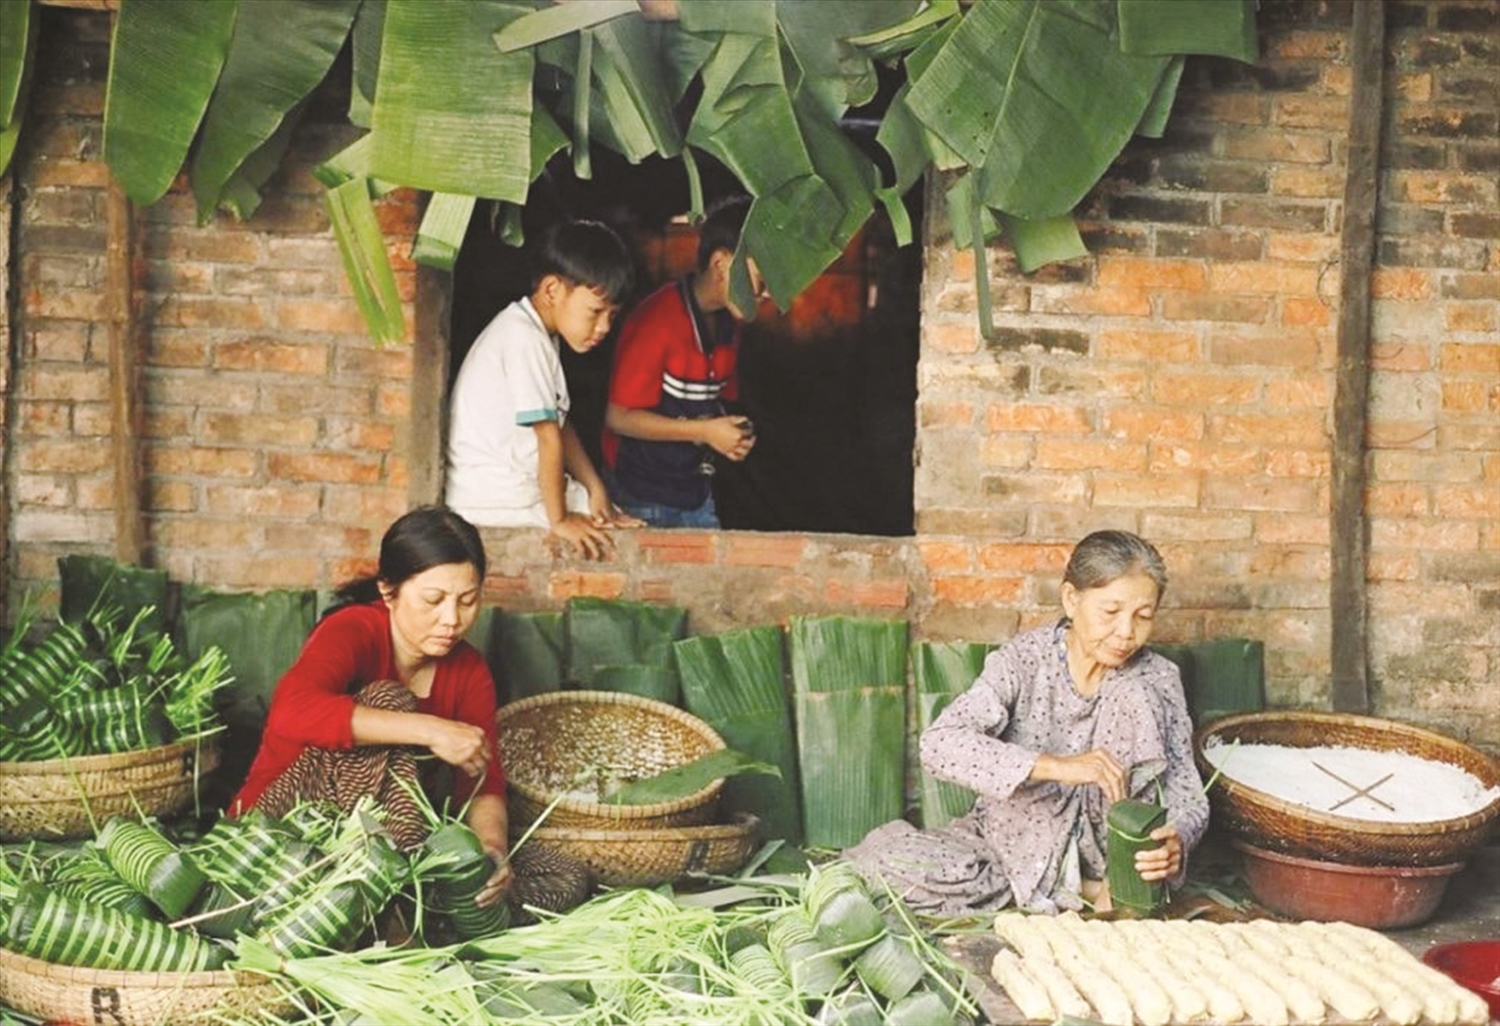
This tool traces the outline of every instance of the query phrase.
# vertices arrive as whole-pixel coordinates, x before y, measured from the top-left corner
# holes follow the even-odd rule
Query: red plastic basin
[[[1496,982],[1500,975],[1500,940],[1476,940],[1436,945],[1421,956],[1424,962],[1445,973],[1461,985],[1485,998],[1488,1003],[1491,1019],[1500,1019],[1500,986]]]
[[[1263,849],[1236,839],[1230,843],[1242,853],[1247,882],[1257,901],[1268,909],[1289,918],[1323,921],[1342,921],[1379,930],[1417,925],[1433,915],[1453,875],[1463,868],[1463,862],[1423,867],[1356,866],[1288,855]]]

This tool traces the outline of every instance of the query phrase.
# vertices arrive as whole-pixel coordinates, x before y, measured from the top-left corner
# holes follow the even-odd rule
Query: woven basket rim
[[[271,977],[245,971],[225,970],[210,970],[178,972],[114,970],[64,965],[41,960],[0,946],[0,963],[6,970],[42,977],[63,983],[91,986],[114,986],[123,988],[173,990],[189,988],[222,988],[264,986],[276,987],[276,981]]]
[[[749,813],[740,812],[733,814],[732,822],[706,825],[633,830],[619,830],[592,828],[538,827],[530,836],[538,841],[591,841],[617,843],[622,842],[667,842],[732,839],[752,834],[761,827],[761,818]]]
[[[1326,828],[1368,836],[1403,837],[1433,836],[1478,829],[1500,814],[1500,796],[1494,799],[1482,809],[1459,817],[1427,822],[1388,822],[1348,817],[1309,808],[1246,785],[1221,774],[1213,785],[1235,799],[1258,804],[1276,813]],[[1204,754],[1207,741],[1216,735],[1241,727],[1265,723],[1286,723],[1301,720],[1313,723],[1336,724],[1371,729],[1381,733],[1429,741],[1441,747],[1473,753],[1493,767],[1492,775],[1500,779],[1500,764],[1481,750],[1456,739],[1425,728],[1379,717],[1311,710],[1268,710],[1236,714],[1216,719],[1199,727],[1194,736],[1194,755],[1203,770],[1211,773],[1215,770]]]
[[[673,720],[695,732],[707,741],[711,751],[728,747],[720,734],[705,721],[669,703],[624,692],[570,689],[527,697],[502,706],[496,713],[497,731],[511,717],[534,708],[566,704],[618,705],[638,708]],[[692,794],[673,801],[634,805],[616,805],[571,798],[558,799],[555,808],[576,814],[617,821],[663,816],[699,806],[713,799],[723,787],[724,777],[719,777]],[[552,804],[555,793],[507,774],[507,785],[529,800],[544,807]]]
[[[68,757],[24,762],[0,761],[0,776],[23,777],[35,777],[105,772],[179,757],[195,750],[216,750],[217,744],[215,738],[199,738],[124,752]]]

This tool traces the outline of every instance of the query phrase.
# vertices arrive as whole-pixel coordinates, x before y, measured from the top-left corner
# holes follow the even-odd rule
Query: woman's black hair
[[[633,287],[634,265],[628,248],[615,230],[602,222],[590,220],[568,220],[555,223],[548,228],[531,254],[532,288],[536,289],[548,274],[556,275],[574,286],[581,286],[601,292],[613,303],[622,303]]]
[[[382,538],[377,575],[355,579],[341,586],[335,593],[332,609],[351,604],[372,602],[380,598],[380,584],[395,589],[409,579],[435,566],[458,563],[472,565],[482,582],[486,571],[486,554],[477,529],[463,517],[445,506],[429,505],[413,509],[392,523]]]

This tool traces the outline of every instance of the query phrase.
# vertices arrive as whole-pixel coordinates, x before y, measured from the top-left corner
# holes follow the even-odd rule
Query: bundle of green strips
[[[128,619],[115,608],[95,608],[78,621],[60,620],[33,645],[24,640],[34,621],[24,614],[0,650],[0,761],[30,762],[54,758],[125,752],[206,737],[222,729],[214,712],[213,694],[233,680],[224,652],[214,647],[190,663],[179,654],[171,638],[155,625],[156,609],[147,605]]]

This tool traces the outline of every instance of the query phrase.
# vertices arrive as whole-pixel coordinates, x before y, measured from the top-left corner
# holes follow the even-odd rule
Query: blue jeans
[[[607,484],[612,500],[622,510],[640,519],[652,527],[670,528],[677,527],[714,530],[720,527],[713,497],[711,493],[702,505],[693,509],[685,509],[658,503],[637,500],[628,492],[622,489],[613,475],[608,475]]]

